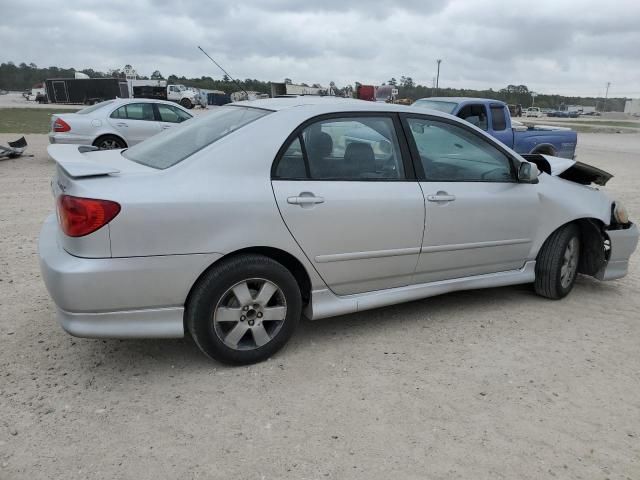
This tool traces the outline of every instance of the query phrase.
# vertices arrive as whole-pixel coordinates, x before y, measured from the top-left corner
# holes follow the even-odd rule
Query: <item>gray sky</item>
[[[211,1],[69,0],[55,2],[0,0],[0,60],[103,70],[131,64],[142,74],[150,75],[157,68],[164,74],[221,77],[221,73],[195,46],[200,45],[236,77],[280,81],[287,76],[297,82],[329,84],[380,83],[392,77],[410,76],[418,83],[430,85],[435,74],[436,58],[442,58],[440,86],[499,89],[509,84],[525,84],[536,92],[591,96],[604,95],[606,81],[613,82],[609,95],[640,97],[640,0],[410,0],[401,2],[336,0],[313,1],[295,0],[245,0],[239,3]]]

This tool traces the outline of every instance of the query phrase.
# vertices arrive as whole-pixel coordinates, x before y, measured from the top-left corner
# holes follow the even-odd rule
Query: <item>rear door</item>
[[[397,134],[400,119],[392,115],[366,113],[325,116],[305,124],[296,131],[282,148],[272,170],[272,184],[277,203],[284,221],[295,239],[332,291],[342,295],[402,286],[410,283],[418,260],[424,225],[424,197],[413,174],[406,145]]]
[[[160,132],[161,130],[159,122],[156,121],[153,104],[148,102],[143,103],[132,103],[124,105],[113,111],[109,118],[109,123],[119,135],[123,137],[129,146],[134,145]]]
[[[516,183],[515,165],[507,153],[489,139],[463,125],[439,118],[411,115],[404,117],[405,127],[426,201],[425,233],[415,279],[417,283],[436,281],[518,269],[524,265],[530,253],[540,210],[537,185]]]

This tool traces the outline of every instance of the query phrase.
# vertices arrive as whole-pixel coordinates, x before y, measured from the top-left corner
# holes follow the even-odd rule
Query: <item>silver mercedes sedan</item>
[[[302,315],[314,320],[461,290],[530,283],[538,294],[556,300],[569,294],[578,273],[609,281],[624,276],[640,235],[620,202],[611,200],[600,188],[612,175],[577,161],[538,155],[520,156],[474,126],[444,113],[347,99],[299,97],[235,103],[217,110],[127,149],[103,151],[91,146],[49,145],[48,152],[58,165],[52,185],[58,212],[46,219],[40,236],[39,251],[44,281],[57,307],[59,323],[75,336],[104,338],[182,337],[187,331],[206,355],[223,362],[245,364],[264,360],[280,349],[292,335]]]

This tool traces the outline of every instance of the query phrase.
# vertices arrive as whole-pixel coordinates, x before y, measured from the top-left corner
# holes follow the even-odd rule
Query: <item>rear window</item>
[[[150,167],[160,169],[165,169],[176,164],[232,132],[270,113],[270,111],[247,107],[226,106],[215,110],[210,113],[195,119],[178,128],[171,129],[150,138],[122,152],[125,158]]]
[[[503,106],[495,106],[493,105],[489,108],[491,109],[493,130],[500,131],[506,129],[506,123],[505,110]]]
[[[113,100],[109,100],[107,101],[101,102],[90,106],[80,110],[75,113],[79,114],[87,114],[97,110],[110,104],[113,103]]]
[[[414,106],[429,109],[451,114],[455,109],[458,104],[455,102],[437,101],[424,99],[422,100],[418,100],[411,105]]]

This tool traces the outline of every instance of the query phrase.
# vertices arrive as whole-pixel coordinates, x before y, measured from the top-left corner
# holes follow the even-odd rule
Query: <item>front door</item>
[[[310,261],[333,292],[342,295],[402,286],[410,283],[418,260],[424,224],[424,198],[416,180],[411,178],[406,147],[401,149],[396,132],[399,123],[395,116],[367,114],[328,117],[306,126],[291,138],[284,154],[275,161],[272,183],[277,203],[287,227]]]
[[[428,282],[519,269],[529,258],[538,217],[540,213],[537,185],[517,183],[514,166],[509,156],[488,138],[461,125],[429,117],[408,116],[405,124],[418,169],[426,202],[425,232],[415,279],[416,283]]]

